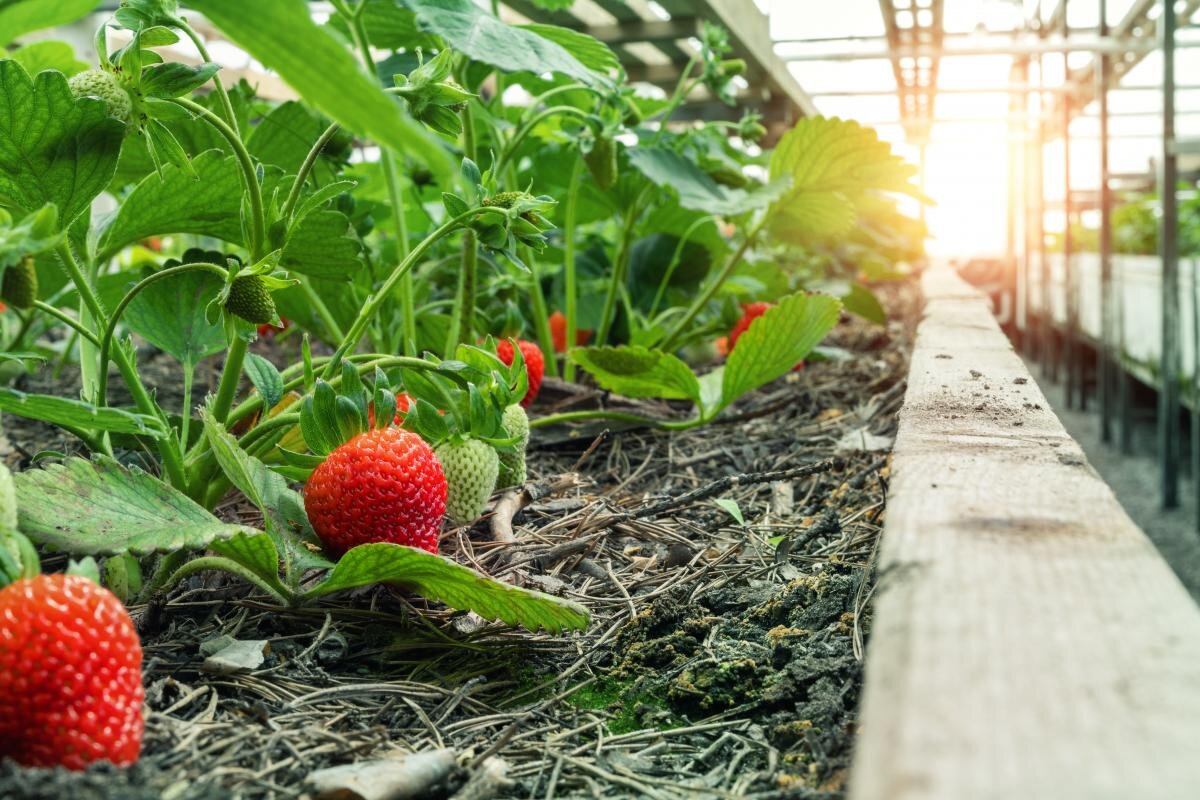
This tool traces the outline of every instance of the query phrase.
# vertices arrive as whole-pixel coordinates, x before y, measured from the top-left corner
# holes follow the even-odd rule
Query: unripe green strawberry
[[[0,283],[0,299],[19,309],[26,309],[32,307],[37,298],[38,282],[34,260],[32,256],[26,256],[17,263],[8,267],[4,272],[2,283]]]
[[[256,275],[245,275],[235,279],[230,287],[229,295],[225,303],[226,310],[246,321],[255,324],[264,324],[274,321],[276,314],[276,308],[271,295],[261,277]]]
[[[441,464],[447,483],[446,513],[457,526],[469,524],[481,515],[496,484],[499,471],[499,458],[494,448],[485,442],[470,438],[448,440],[437,447],[435,452]]]
[[[598,186],[603,190],[609,190],[616,182],[618,171],[617,148],[615,140],[608,136],[600,135],[596,140],[590,152],[584,154],[584,160]]]
[[[483,199],[481,205],[488,207],[494,207],[507,209],[512,207],[516,201],[523,197],[524,193],[516,191],[505,191]]]
[[[109,115],[125,122],[129,122],[132,109],[132,102],[129,94],[112,73],[99,69],[92,69],[75,75],[68,80],[68,86],[75,98],[88,97],[98,98],[106,104]]]
[[[747,69],[747,63],[745,59],[738,58],[722,60],[719,64],[719,72],[725,77],[730,78],[744,74]]]
[[[501,489],[524,484],[527,477],[525,454],[530,436],[529,420],[524,408],[518,404],[512,404],[505,409],[502,416],[502,426],[508,437],[516,437],[518,441],[515,446],[516,452],[499,453],[499,472],[496,488]]]

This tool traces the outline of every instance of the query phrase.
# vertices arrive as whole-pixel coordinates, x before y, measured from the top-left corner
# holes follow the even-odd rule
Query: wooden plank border
[[[860,736],[850,779],[850,800],[1031,800],[1181,800],[1200,797],[1200,611],[1154,547],[1127,515],[1066,432],[993,318],[985,298],[943,265],[924,274],[925,314],[918,331],[894,452],[874,621],[868,652]]]

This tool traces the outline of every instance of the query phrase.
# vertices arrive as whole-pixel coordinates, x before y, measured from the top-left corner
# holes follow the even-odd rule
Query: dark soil
[[[590,608],[594,622],[583,634],[556,637],[503,628],[379,586],[304,609],[280,609],[229,578],[201,575],[176,591],[161,609],[132,608],[144,633],[147,730],[140,764],[124,772],[100,765],[81,775],[0,767],[0,798],[285,798],[313,796],[305,778],[316,769],[444,747],[454,750],[456,766],[423,792],[422,797],[601,798],[837,798],[843,796],[861,687],[863,642],[870,628],[871,573],[886,493],[886,438],[894,433],[918,302],[911,284],[887,292],[892,321],[885,329],[851,319],[838,326],[830,341],[854,354],[850,361],[813,363],[740,402],[721,423],[677,434],[628,429],[595,439],[594,432],[535,431],[529,478],[537,487],[557,486],[513,518],[517,544],[491,542],[488,521],[444,533],[441,551],[504,580],[575,599]],[[249,674],[218,675],[203,671],[202,644],[223,635],[269,641],[268,660]],[[715,496],[652,514],[649,508],[734,474],[743,478]],[[804,478],[768,480],[762,474],[829,459],[835,464]],[[217,513],[253,523],[254,511],[232,496]],[[715,499],[735,500],[746,523],[740,524]]]

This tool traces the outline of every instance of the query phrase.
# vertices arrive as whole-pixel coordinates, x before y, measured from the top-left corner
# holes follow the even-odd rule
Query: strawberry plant
[[[302,604],[350,588],[386,581],[485,618],[555,631],[586,626],[587,610],[572,602],[496,581],[437,553],[444,514],[463,527],[479,519],[493,491],[524,483],[530,428],[605,416],[670,428],[698,426],[807,359],[846,309],[880,321],[882,311],[859,277],[880,277],[922,237],[901,223],[890,194],[917,194],[909,168],[867,128],[839,119],[804,118],[767,152],[760,118],[677,126],[671,120],[695,87],[727,100],[746,63],[731,58],[724,31],[706,24],[698,51],[667,98],[645,97],[626,85],[615,53],[584,33],[546,25],[509,25],[470,0],[332,0],[330,17],[319,24],[301,0],[193,0],[188,5],[297,91],[298,99],[268,104],[245,82],[229,85],[176,0],[124,0],[96,35],[97,65],[54,50],[50,66],[20,47],[0,65],[0,298],[10,308],[0,320],[6,366],[14,371],[45,358],[77,361],[82,391],[71,397],[0,388],[0,411],[56,425],[76,436],[91,455],[21,472],[15,479],[18,530],[34,544],[82,557],[106,557],[106,582],[126,599],[153,597],[201,570],[226,570],[282,604]],[[596,409],[528,418],[547,374],[574,380],[580,368],[606,391],[690,403],[688,419],[660,420]],[[148,342],[178,363],[183,402],[168,409],[144,379],[138,341]],[[231,490],[247,498],[262,514],[261,527],[225,522],[211,512]],[[698,345],[729,330],[747,302],[760,312],[735,327],[724,365],[693,357]],[[198,364],[221,354],[220,379],[202,402],[192,391]],[[274,361],[251,350],[259,336],[297,345]],[[184,41],[199,51],[199,64],[178,63],[165,49]],[[64,21],[48,3],[28,29]],[[113,403],[116,380],[132,403]],[[141,450],[149,469],[125,466]],[[95,202],[103,194],[115,201],[105,214]]]

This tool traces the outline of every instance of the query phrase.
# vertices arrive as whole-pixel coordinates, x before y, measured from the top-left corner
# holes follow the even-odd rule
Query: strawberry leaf
[[[690,210],[730,216],[765,207],[786,191],[791,179],[785,175],[751,190],[727,187],[718,183],[695,164],[673,150],[663,146],[629,148],[628,157],[631,165],[657,186],[673,189],[677,193],[679,205]]]
[[[835,236],[847,231],[853,225],[857,205],[876,192],[889,191],[905,193],[924,199],[911,181],[917,170],[892,152],[891,145],[879,139],[875,131],[853,121],[821,117],[805,117],[783,136],[772,154],[768,171],[772,181],[790,177],[792,187],[771,207],[773,233],[787,241],[801,244],[823,237]]]
[[[495,580],[442,556],[411,547],[388,543],[374,543],[355,546],[343,556],[326,579],[305,593],[304,598],[311,599],[354,587],[384,582],[400,584],[425,597],[459,610],[472,611],[489,620],[500,620],[510,625],[520,625],[530,630],[544,629],[555,634],[567,629],[583,630],[590,620],[588,611],[576,603]]]
[[[571,359],[594,377],[601,388],[632,398],[687,399],[699,404],[700,386],[694,373],[682,360],[669,353],[640,346],[606,347],[573,348],[570,354]]]
[[[80,430],[94,430],[147,436],[156,439],[164,438],[168,433],[164,423],[156,417],[109,407],[101,408],[83,401],[52,395],[28,394],[14,389],[0,388],[0,411],[6,411],[25,418],[46,422],[66,428]]]
[[[112,555],[126,552],[141,555],[207,547],[218,539],[227,539],[241,532],[254,533],[251,527],[223,523],[192,500],[151,475],[136,468],[127,469],[114,460],[101,455],[94,462],[75,457],[62,464],[15,474],[20,530],[33,541],[75,555]]]
[[[709,418],[744,394],[784,375],[807,356],[837,322],[842,306],[838,300],[828,295],[801,292],[789,296],[754,320],[738,340],[723,369],[720,402],[715,408],[705,408],[705,415]]]
[[[56,71],[44,71],[33,80],[16,60],[0,60],[0,135],[0,204],[31,213],[50,201],[58,207],[58,222],[64,228],[89,209],[92,201],[104,190],[115,172],[124,132],[123,123],[108,115],[103,102],[94,98],[73,99],[65,75]]]

